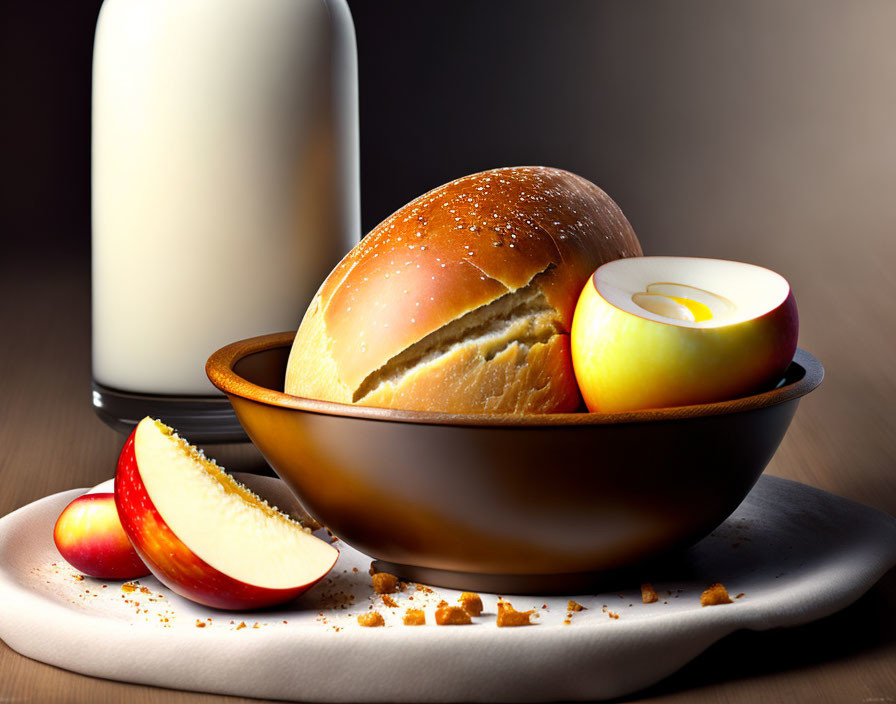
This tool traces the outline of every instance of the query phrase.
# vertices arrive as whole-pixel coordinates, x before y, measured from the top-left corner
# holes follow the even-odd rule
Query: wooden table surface
[[[0,355],[2,391],[0,398],[0,516],[53,492],[92,485],[112,476],[123,438],[104,426],[93,414],[90,401],[89,326],[89,267],[86,261],[14,261],[10,258],[1,261],[0,296]],[[680,702],[896,702],[896,572],[892,571],[853,605],[830,617],[799,628],[765,632],[739,632],[728,637],[668,679],[623,701]],[[820,389],[802,401],[793,426],[767,472],[814,485],[896,514],[896,481],[894,477],[896,425],[893,409],[896,375],[890,370],[890,346],[845,338],[841,327],[814,324],[810,306],[807,331],[800,343],[824,361],[828,376]],[[75,674],[22,657],[0,642],[0,702],[219,702],[254,701],[125,684]],[[236,470],[262,469],[264,463],[251,446],[210,446],[210,454]],[[853,371],[856,346],[864,352],[865,367]],[[881,375],[873,389],[861,383],[876,370]],[[889,289],[877,293],[893,296],[892,280]]]

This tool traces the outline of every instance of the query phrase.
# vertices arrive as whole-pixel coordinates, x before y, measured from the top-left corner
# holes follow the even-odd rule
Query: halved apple
[[[617,260],[599,267],[583,288],[575,311],[571,333],[572,358],[576,377],[589,410],[593,412],[615,412],[715,402],[747,395],[780,381],[795,352],[798,334],[798,316],[795,300],[787,280],[773,271],[749,264],[713,259],[674,257],[637,257]]]
[[[176,593],[195,602],[221,609],[247,609],[268,606],[291,600],[315,584],[333,568],[339,554],[336,549],[244,487],[202,453],[160,422],[145,417],[132,432],[120,456],[115,481],[115,499],[123,528],[144,562],[158,579]]]
[[[132,546],[120,523],[113,494],[107,491],[82,495],[73,500],[60,514],[54,526],[53,537],[57,548],[64,559],[76,569],[86,575],[102,579],[133,579],[148,575],[149,571]]]

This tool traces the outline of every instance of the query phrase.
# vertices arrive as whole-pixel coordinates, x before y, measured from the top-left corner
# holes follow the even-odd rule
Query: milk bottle
[[[251,336],[295,328],[313,294],[334,265],[359,239],[359,205],[357,75],[354,31],[346,0],[106,0],[99,15],[94,51],[92,173],[93,223],[92,246],[92,351],[94,408],[104,421],[125,432],[145,414],[154,415],[183,431],[190,441],[233,440],[243,435],[226,399],[207,381],[203,365],[212,352],[228,343]]]

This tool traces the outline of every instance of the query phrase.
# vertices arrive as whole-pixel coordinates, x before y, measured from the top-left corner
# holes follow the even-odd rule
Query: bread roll
[[[460,178],[420,196],[383,221],[341,261],[319,289],[301,323],[288,360],[285,389],[288,394],[349,404],[452,413],[543,413],[575,411],[582,403],[571,365],[569,333],[577,299],[588,276],[603,262],[643,253],[632,228],[616,204],[597,186],[572,173],[543,166],[495,169]]]

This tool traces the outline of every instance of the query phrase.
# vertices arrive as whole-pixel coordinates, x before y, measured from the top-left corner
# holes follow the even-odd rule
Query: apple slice
[[[132,546],[122,527],[115,504],[114,495],[110,492],[87,493],[73,500],[60,514],[54,526],[53,537],[58,550],[64,559],[76,569],[86,575],[102,579],[134,579],[148,575],[149,571]]]
[[[333,568],[339,554],[336,549],[244,487],[164,424],[145,417],[130,435],[119,458],[115,482],[115,498],[124,531],[147,566],[158,579],[176,593],[195,602],[221,609],[247,609],[268,606],[291,600],[315,584]]]
[[[774,272],[751,264],[711,259],[676,257],[636,257],[613,261],[598,268],[582,290],[574,316],[571,334],[573,366],[585,401],[591,412],[616,412],[714,402],[746,395],[771,386],[783,376],[795,352],[798,334],[798,317],[795,299],[786,280]]]

